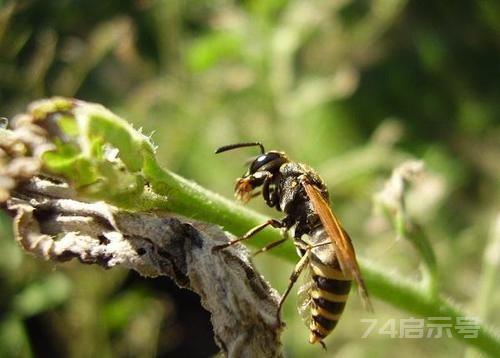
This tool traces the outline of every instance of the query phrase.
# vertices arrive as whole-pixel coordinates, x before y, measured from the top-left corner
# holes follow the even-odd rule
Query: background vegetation
[[[231,197],[234,178],[244,171],[240,164],[253,153],[242,151],[216,158],[212,151],[218,146],[239,141],[260,140],[269,148],[284,149],[292,158],[315,166],[330,186],[336,211],[355,240],[358,253],[408,277],[417,278],[420,258],[409,242],[398,238],[391,226],[373,207],[372,196],[382,188],[393,167],[407,158],[422,158],[429,171],[416,182],[407,200],[409,214],[424,228],[435,249],[439,267],[441,291],[474,314],[499,327],[500,291],[494,277],[498,271],[499,239],[500,125],[500,87],[496,84],[500,74],[500,6],[494,1],[468,3],[389,0],[367,1],[265,0],[243,1],[94,1],[66,1],[0,1],[0,115],[9,117],[24,110],[25,105],[34,99],[54,95],[71,96],[103,104],[153,135],[164,166],[215,191]],[[26,257],[11,239],[9,219],[3,218],[0,245],[0,354],[93,356],[112,355],[139,356],[208,356],[217,352],[211,336],[208,318],[194,295],[177,289],[167,279],[145,280],[123,270],[102,271],[73,263],[56,266]],[[362,310],[359,299],[353,294],[340,325],[327,341],[328,353],[307,344],[307,332],[296,312],[293,296],[287,303],[284,318],[288,326],[284,337],[285,351],[290,357],[333,355],[356,357],[428,354],[434,357],[469,354],[465,346],[452,339],[399,339],[375,333],[366,339],[360,338],[367,325],[359,320],[373,317]],[[276,289],[284,290],[292,265],[269,254],[254,260]],[[376,316],[382,324],[391,318],[410,318],[409,314],[375,301]],[[277,216],[258,201],[249,205],[266,214]]]

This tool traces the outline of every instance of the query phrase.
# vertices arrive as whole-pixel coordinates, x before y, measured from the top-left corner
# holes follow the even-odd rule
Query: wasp
[[[236,199],[246,202],[255,197],[261,195],[268,206],[284,213],[285,217],[280,220],[272,219],[252,229],[239,238],[219,247],[224,248],[241,241],[249,239],[268,226],[283,229],[293,237],[295,247],[300,258],[290,277],[288,286],[279,303],[277,314],[279,323],[282,305],[299,277],[305,269],[309,272],[310,278],[299,289],[298,309],[310,332],[309,340],[311,344],[319,343],[325,348],[323,339],[332,332],[341,316],[349,294],[352,280],[356,282],[364,307],[371,312],[372,308],[351,240],[330,208],[328,189],[319,175],[307,165],[289,160],[285,152],[273,151],[266,151],[260,142],[248,142],[229,145],[218,148],[216,154],[244,147],[260,147],[260,155],[251,159],[246,173],[236,181],[235,192]],[[257,252],[266,251],[286,241],[286,237],[269,244]]]

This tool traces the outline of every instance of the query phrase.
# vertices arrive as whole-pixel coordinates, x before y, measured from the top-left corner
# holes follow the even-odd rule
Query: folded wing
[[[373,311],[372,305],[357,261],[355,252],[350,237],[342,227],[319,190],[313,185],[306,182],[302,182],[303,186],[331,241],[341,268],[344,275],[353,277],[357,284],[364,307],[369,311]]]

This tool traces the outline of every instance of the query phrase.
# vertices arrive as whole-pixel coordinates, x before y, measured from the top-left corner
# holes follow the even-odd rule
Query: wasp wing
[[[334,248],[336,255],[344,275],[348,276],[352,275],[357,283],[364,307],[369,311],[373,310],[363,278],[357,261],[356,256],[350,237],[342,227],[319,190],[313,185],[306,182],[301,182],[314,208],[320,219],[322,224],[330,239]]]
[[[309,265],[305,268],[305,272],[303,274],[302,283],[298,290],[297,295],[297,309],[300,316],[305,324],[308,328],[310,327],[311,315],[311,291],[313,284],[312,276],[310,267]]]

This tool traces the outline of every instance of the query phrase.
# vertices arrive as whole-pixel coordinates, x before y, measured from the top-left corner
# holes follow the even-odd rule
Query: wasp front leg
[[[271,191],[271,187],[270,186],[272,182],[272,175],[270,172],[269,174],[264,180],[262,187],[262,195],[266,203],[269,207],[274,207],[276,204],[276,200],[275,190]]]
[[[269,244],[263,247],[252,254],[254,257],[261,253],[266,252],[273,248],[278,246],[288,240],[288,236],[286,235],[285,237],[279,240],[272,242]]]
[[[271,172],[265,171],[260,171],[258,172],[238,179],[235,186],[235,195],[238,200],[245,203],[262,193],[265,199],[266,195],[264,192],[265,188],[264,187],[262,192],[258,191],[254,191],[254,189],[260,186],[269,181],[272,176]]]

